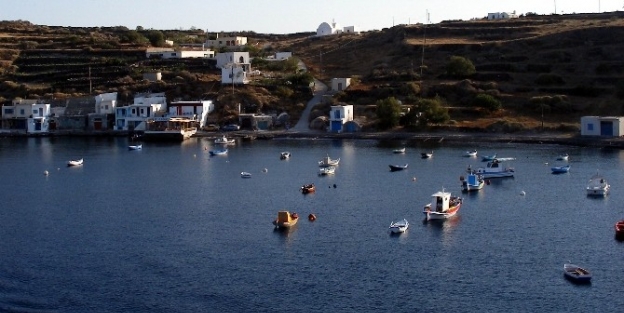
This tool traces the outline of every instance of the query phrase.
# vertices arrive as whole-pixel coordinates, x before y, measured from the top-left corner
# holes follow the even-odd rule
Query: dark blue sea
[[[548,145],[390,141],[364,140],[298,140],[238,141],[225,156],[210,157],[208,151],[216,147],[209,138],[198,138],[175,144],[145,143],[142,151],[129,151],[127,138],[0,138],[0,312],[11,312],[622,312],[624,305],[624,244],[615,240],[613,224],[624,217],[624,151]],[[424,223],[422,209],[436,191],[444,189],[461,196],[459,178],[470,164],[473,168],[484,164],[479,159],[462,157],[463,151],[477,149],[480,156],[495,153],[500,157],[516,157],[508,165],[516,168],[516,178],[495,180],[475,194],[464,194],[464,205],[455,218],[439,223]],[[563,278],[562,265],[569,261],[584,266],[593,273],[592,285],[576,285]],[[611,194],[603,199],[586,198],[585,189],[588,179],[598,171],[612,184]],[[302,218],[290,232],[275,231],[271,223],[279,210],[297,211]],[[341,160],[334,176],[319,177],[317,162],[327,155]],[[550,174],[557,155],[568,153],[572,171],[561,175]],[[389,223],[405,217],[411,224],[406,234],[389,236]],[[305,183],[316,183],[317,192],[303,196],[298,189]],[[410,164],[406,171],[389,172],[389,164]],[[85,158],[82,167],[66,167],[67,160]],[[432,159],[420,159],[420,151],[434,150]],[[279,160],[281,150],[293,153],[290,160]],[[406,154],[392,154],[392,150],[406,145]],[[241,171],[253,173],[250,179],[240,178]],[[318,219],[312,223],[305,218],[312,212]]]

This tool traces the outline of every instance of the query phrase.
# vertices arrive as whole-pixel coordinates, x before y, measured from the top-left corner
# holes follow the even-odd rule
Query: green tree
[[[378,125],[380,129],[387,129],[395,127],[399,125],[401,109],[401,106],[398,100],[393,97],[390,97],[385,99],[377,101],[376,106],[376,113],[379,120]]]
[[[451,77],[456,78],[465,78],[470,76],[476,73],[476,69],[472,62],[468,59],[460,56],[452,56],[446,66],[446,74]]]
[[[150,42],[152,46],[158,47],[163,46],[165,42],[165,38],[163,33],[161,31],[157,30],[151,30],[145,35]]]
[[[476,95],[472,102],[473,107],[474,106],[483,108],[490,112],[494,112],[500,110],[502,106],[501,102],[497,99],[490,95],[486,94],[480,94]]]
[[[418,121],[420,125],[425,126],[432,124],[439,124],[448,122],[450,120],[450,116],[447,108],[443,107],[441,98],[437,97],[433,99],[420,99],[417,105],[420,116],[418,117]]]

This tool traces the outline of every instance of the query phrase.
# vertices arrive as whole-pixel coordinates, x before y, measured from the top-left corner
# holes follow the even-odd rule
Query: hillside
[[[350,89],[337,95],[335,100],[356,105],[356,113],[364,117],[363,123],[374,123],[374,105],[377,100],[392,96],[400,100],[404,106],[411,106],[421,98],[439,97],[449,109],[452,127],[482,128],[491,125],[506,128],[536,128],[542,124],[551,129],[577,127],[581,115],[615,115],[624,114],[619,96],[623,95],[624,62],[620,53],[624,48],[624,12],[546,16],[528,16],[506,21],[451,21],[429,25],[401,25],[378,31],[313,38],[312,33],[283,35],[244,33],[249,39],[251,56],[264,56],[276,51],[291,51],[304,62],[315,77],[327,82],[334,77],[352,77],[354,82]],[[149,38],[150,31],[132,31],[123,27],[109,28],[76,28],[41,26],[19,21],[0,23],[0,101],[5,102],[17,97],[28,98],[54,98],[86,95],[101,92],[119,91],[122,102],[131,102],[133,93],[145,91],[164,91],[172,98],[214,98],[222,110],[219,118],[234,119],[233,105],[238,102],[251,109],[279,113],[286,110],[295,120],[309,95],[305,90],[289,87],[285,79],[279,80],[258,79],[248,86],[233,88],[219,84],[220,72],[210,60],[189,59],[179,60],[145,60],[144,50],[151,42],[132,37],[138,32]],[[470,76],[458,78],[445,74],[451,56],[462,56],[474,64],[476,72]],[[502,110],[492,113],[485,113],[471,106],[472,99],[481,92],[490,95],[502,101]],[[175,38],[176,42],[201,42],[207,35],[197,30],[162,31],[166,38]],[[150,83],[142,79],[142,72],[157,70],[163,72],[163,82]],[[286,78],[289,73],[276,73],[278,77]]]

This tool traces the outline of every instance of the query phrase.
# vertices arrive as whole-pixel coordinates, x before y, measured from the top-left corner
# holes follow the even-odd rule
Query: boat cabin
[[[467,179],[467,183],[470,185],[477,185],[479,184],[478,180],[478,176],[476,175],[468,175]]]
[[[434,208],[436,212],[444,212],[448,210],[451,196],[451,193],[441,191],[432,195],[433,199],[432,203],[435,203],[435,208]]]

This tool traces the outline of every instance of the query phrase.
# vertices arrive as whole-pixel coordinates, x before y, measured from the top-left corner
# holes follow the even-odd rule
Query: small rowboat
[[[390,169],[390,171],[394,172],[395,171],[400,171],[408,168],[408,164],[403,164],[405,165],[389,165]]]
[[[303,185],[300,189],[303,194],[314,193],[315,191],[315,185],[313,184],[305,184],[307,185]]]
[[[564,266],[564,276],[569,280],[576,283],[590,283],[592,277],[591,273],[587,270],[579,266],[567,262]]]
[[[621,221],[616,222],[614,226],[615,231],[615,235],[617,239],[624,239],[624,220],[619,220]]]
[[[393,153],[397,154],[401,154],[405,153],[406,149],[405,147],[402,148],[393,150]]]
[[[252,176],[252,174],[248,172],[241,172],[240,175],[242,178],[251,178]]]
[[[142,148],[142,144],[138,144],[140,145],[129,145],[128,148],[130,150],[141,150]]]
[[[570,165],[566,165],[564,166],[556,166],[551,168],[551,170],[553,174],[557,174],[568,173],[570,169]]]
[[[430,158],[433,156],[433,151],[429,151],[431,152],[425,152],[421,153],[421,156],[423,159]]]
[[[394,234],[398,234],[403,233],[408,229],[409,225],[408,221],[405,219],[403,219],[403,220],[395,222],[391,222],[390,227],[389,225],[390,232]]]
[[[67,162],[67,166],[79,166],[83,165],[83,158],[75,160],[71,160]]]

